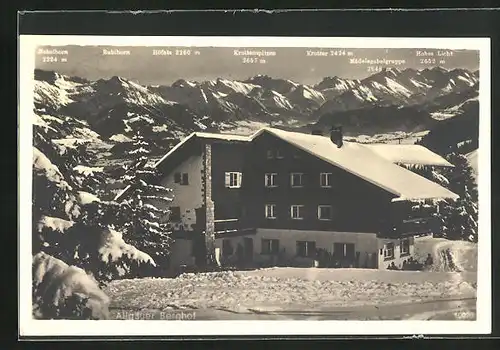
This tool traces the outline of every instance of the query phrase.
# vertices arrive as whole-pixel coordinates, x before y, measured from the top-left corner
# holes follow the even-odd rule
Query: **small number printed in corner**
[[[455,319],[460,320],[476,320],[476,313],[472,311],[468,310],[461,310],[454,313]]]

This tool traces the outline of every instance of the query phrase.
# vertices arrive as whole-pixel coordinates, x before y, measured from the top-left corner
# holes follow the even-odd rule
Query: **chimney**
[[[331,128],[330,133],[330,138],[333,143],[337,145],[338,148],[341,148],[343,145],[343,140],[342,127],[340,126],[335,126]]]
[[[313,129],[311,132],[312,135],[315,135],[322,136],[323,134],[322,130],[318,129]]]

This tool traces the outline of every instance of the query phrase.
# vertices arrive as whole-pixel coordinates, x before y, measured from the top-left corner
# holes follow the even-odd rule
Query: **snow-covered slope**
[[[228,319],[234,318],[249,319],[258,314],[276,319],[328,319],[328,310],[335,314],[335,308],[350,307],[369,307],[373,310],[386,306],[395,308],[410,301],[414,304],[454,298],[474,298],[476,294],[473,276],[464,276],[464,280],[456,280],[453,273],[384,271],[365,269],[270,268],[249,271],[186,274],[174,279],[141,279],[114,281],[106,288],[106,292],[114,299],[110,308],[116,311],[147,310],[152,314],[159,314],[159,310],[184,310],[199,313],[208,312],[213,316],[225,311],[227,315],[220,317]],[[341,319],[362,319],[341,310],[335,316]],[[376,314],[364,319],[380,319],[381,314]],[[158,297],[150,298],[151,292]]]
[[[358,86],[362,83],[360,80],[345,79],[337,76],[332,77],[326,77],[319,83],[314,86],[317,91],[321,91],[323,95],[329,99],[336,97],[341,94]]]
[[[65,76],[56,72],[48,71],[35,70],[34,100],[35,106],[57,110],[74,102],[75,102],[74,98],[82,94],[89,94],[95,91],[94,90],[89,81],[81,78]]]
[[[479,103],[478,88],[478,84],[476,84],[471,87],[464,90],[443,95],[435,99],[428,104],[427,107],[431,113],[432,117],[437,120],[442,120],[452,118],[456,116],[478,108]]]
[[[325,79],[315,87],[329,98],[314,115],[319,116],[333,112],[388,105],[409,106],[428,102],[447,94],[460,93],[474,87],[478,82],[478,76],[464,69],[458,69],[448,70],[440,67],[436,67],[431,69],[417,70],[409,68],[404,70],[400,70],[396,68],[387,68],[362,80],[347,80],[336,77]]]
[[[473,170],[473,171],[477,182],[478,174],[478,149],[467,154],[466,156],[469,162],[469,163]]]
[[[170,85],[148,86],[117,76],[92,81],[41,70],[35,70],[35,105],[42,113],[69,116],[86,123],[86,128],[104,140],[112,143],[126,141],[139,132],[156,141],[179,139],[194,131],[229,131],[249,124],[278,125],[285,127],[303,127],[318,120],[321,125],[341,124],[350,132],[370,135],[397,132],[413,133],[431,129],[434,121],[453,117],[477,107],[477,75],[462,69],[449,70],[438,68],[422,70],[389,68],[361,80],[346,79],[338,77],[326,77],[315,85],[306,85],[286,79],[260,75],[242,81],[220,78],[202,82],[180,79]]]
[[[218,80],[205,82],[203,85],[207,86],[211,89],[216,90],[219,92],[227,94],[236,93],[247,94],[255,88],[259,86],[254,84],[242,82],[219,78]]]
[[[122,134],[127,137],[143,128],[168,129],[168,137],[200,130],[221,130],[223,124],[233,124],[243,120],[286,125],[291,119],[294,125],[308,123],[326,114],[377,107],[396,106],[400,107],[417,105],[436,100],[446,95],[457,95],[468,89],[477,90],[478,75],[463,69],[448,70],[438,67],[424,70],[388,68],[361,80],[346,79],[338,77],[326,77],[316,85],[306,85],[286,79],[260,75],[241,81],[222,78],[200,82],[180,79],[171,85],[147,86],[117,76],[92,82],[76,77],[68,77],[58,73],[36,70],[35,101],[38,107],[57,111],[89,121],[94,129],[107,137]],[[469,101],[457,99],[454,105],[451,97],[435,103],[432,116],[436,119],[444,119],[455,115],[478,96],[470,95]]]
[[[412,133],[434,129],[441,121],[454,120],[458,117],[472,120],[479,117],[478,85],[477,83],[469,87],[465,86],[455,91],[444,93],[427,101],[421,101],[428,95],[420,93],[412,95],[407,98],[406,90],[401,90],[400,94],[388,93],[389,89],[377,81],[373,81],[369,84],[380,88],[376,91],[368,88],[363,84],[346,92],[332,100],[326,101],[316,112],[319,116],[315,128],[327,128],[334,124],[342,125],[345,131],[350,135],[355,136],[363,134],[371,136],[378,134],[385,134],[397,132]],[[448,129],[448,133],[463,134],[466,130],[470,135],[463,139],[458,138],[456,142],[468,139],[478,139],[473,135],[476,129],[462,130],[452,126],[458,124],[453,121],[449,123],[453,130]],[[391,103],[387,96],[391,96]]]
[[[166,128],[160,137],[166,138],[201,129],[195,122],[195,118],[202,119],[187,106],[171,101],[135,82],[116,76],[109,79],[102,79],[92,82],[68,77],[53,72],[37,71],[35,75],[35,105],[41,113],[45,112],[57,115],[65,115],[80,121],[103,138],[121,134],[125,136],[133,135],[138,131],[148,134],[154,134],[153,127],[165,124]],[[208,125],[213,121],[209,120]]]

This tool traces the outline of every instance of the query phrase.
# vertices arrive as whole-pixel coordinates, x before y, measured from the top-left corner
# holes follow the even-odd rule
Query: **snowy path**
[[[252,271],[213,273],[187,274],[174,279],[144,279],[113,281],[105,292],[112,298],[111,309],[112,315],[122,311],[157,314],[164,312],[195,311],[198,319],[396,319],[406,318],[416,314],[456,309],[456,305],[450,305],[451,300],[468,299],[467,303],[469,310],[475,305],[476,291],[475,287],[475,273],[386,271],[354,269],[273,268]]]
[[[380,306],[366,305],[358,307],[345,307],[329,308],[306,310],[289,310],[275,311],[253,310],[238,313],[221,310],[200,309],[195,311],[197,320],[235,319],[262,320],[376,320],[429,320],[438,318],[442,320],[469,319],[475,319],[475,312],[476,298],[466,298],[468,299],[446,300],[438,300],[423,302]]]
[[[462,299],[437,300],[388,305],[365,305],[354,307],[338,307],[307,309],[301,309],[298,305],[293,308],[285,310],[267,310],[259,308],[236,311],[222,308],[208,308],[175,310],[169,312],[188,312],[193,314],[195,320],[474,320],[476,316],[476,298],[466,298]],[[125,311],[129,314],[136,312],[139,318],[144,313],[151,315],[150,319],[162,319],[161,314],[164,310],[151,309],[133,310],[126,308],[115,308],[111,310],[111,319],[121,319],[120,313]]]
[[[113,299],[110,308],[112,318],[119,318],[120,313],[146,313],[156,319],[163,312],[196,312],[196,319],[243,319],[263,319],[278,320],[289,319],[340,320],[355,319],[359,320],[436,319],[470,319],[475,317],[477,274],[477,246],[466,242],[452,242],[440,239],[428,238],[417,241],[418,253],[425,257],[429,251],[433,255],[437,267],[436,271],[396,271],[364,269],[288,268],[274,268],[246,271],[185,274],[173,279],[149,278],[114,281],[104,291]],[[447,271],[447,266],[440,260],[441,252],[449,248],[453,261],[459,272]]]

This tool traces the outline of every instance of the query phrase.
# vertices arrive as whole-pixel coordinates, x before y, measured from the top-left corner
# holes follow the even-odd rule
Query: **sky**
[[[219,78],[243,80],[259,74],[267,75],[277,78],[289,79],[300,83],[313,85],[320,82],[325,76],[338,76],[343,78],[362,79],[385,67],[422,69],[440,66],[448,69],[463,68],[474,70],[479,69],[479,52],[470,50],[407,49],[393,49],[371,48],[367,49],[289,48],[284,47],[272,48],[256,48],[192,47],[152,47],[138,46],[132,47],[92,46],[66,46],[50,47],[37,47],[35,66],[40,69],[56,71],[63,74],[94,80],[119,76],[132,80],[144,85],[169,85],[179,79],[202,81]],[[114,50],[129,54],[113,55],[108,54]],[[244,50],[255,51],[248,55],[242,55]],[[189,55],[181,50],[190,50]],[[434,56],[423,56],[423,52]],[[266,55],[262,55],[262,50],[266,50]],[[60,51],[55,54],[49,50]],[[256,51],[260,52],[260,56],[255,55]],[[319,50],[323,55],[317,55]]]

